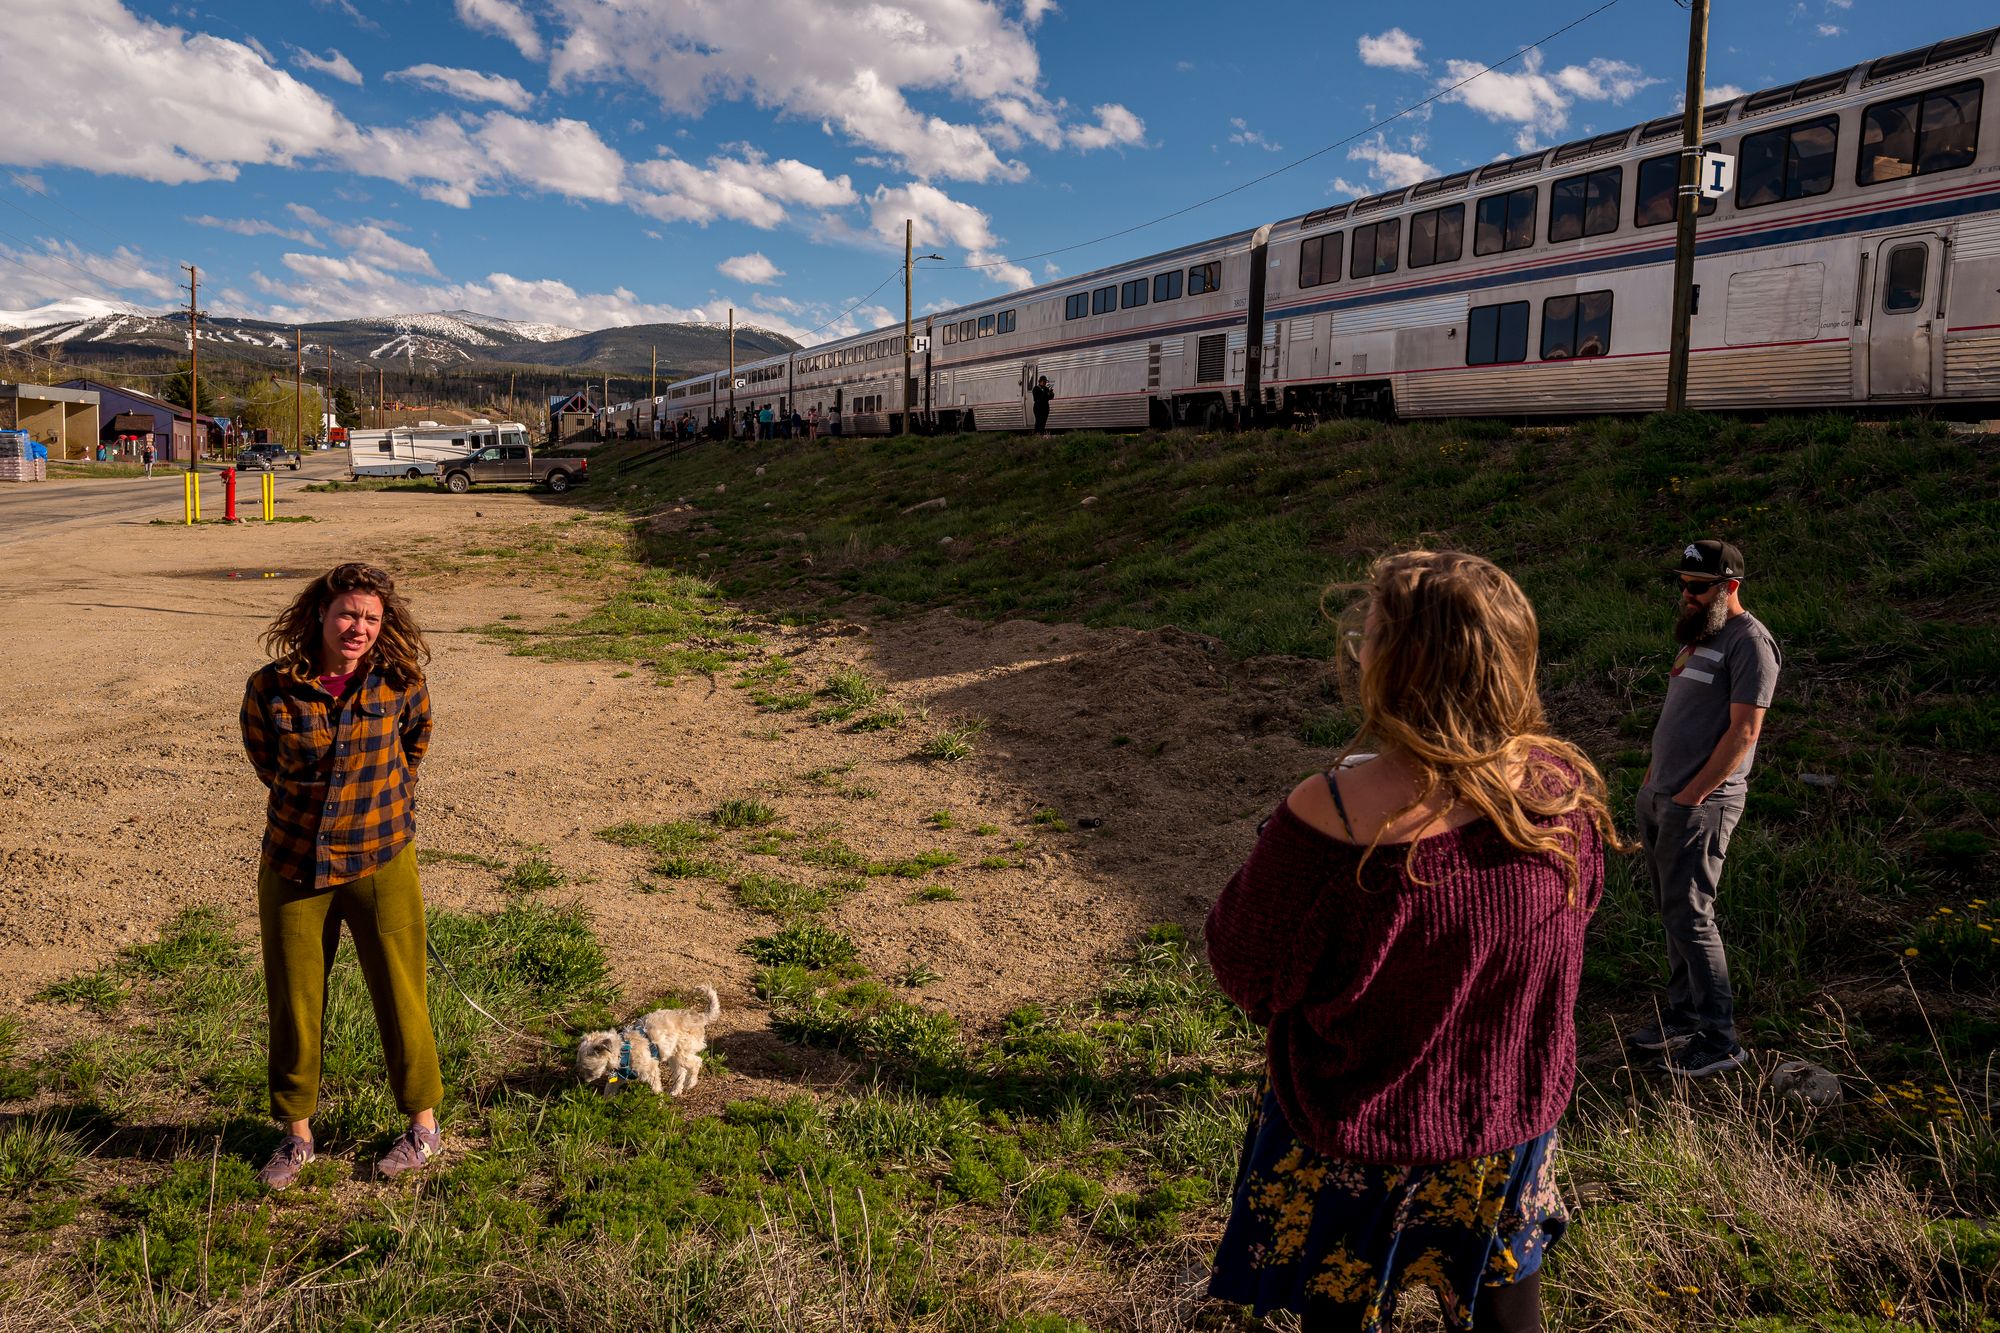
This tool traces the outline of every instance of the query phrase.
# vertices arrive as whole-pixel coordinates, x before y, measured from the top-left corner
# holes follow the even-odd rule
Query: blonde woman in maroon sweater
[[[1615,841],[1599,774],[1578,749],[1548,734],[1536,684],[1538,624],[1527,598],[1502,570],[1475,555],[1418,550],[1379,559],[1343,618],[1349,651],[1341,679],[1363,722],[1341,763],[1302,782],[1263,825],[1256,847],[1218,900],[1206,924],[1210,961],[1221,987],[1268,1032],[1269,1086],[1247,1135],[1210,1294],[1241,1304],[1300,1312],[1305,1330],[1389,1329],[1398,1298],[1410,1285],[1432,1289],[1451,1330],[1540,1330],[1539,1265],[1568,1222],[1550,1170],[1555,1128],[1574,1084],[1574,1010],[1586,925],[1601,896],[1604,844]]]

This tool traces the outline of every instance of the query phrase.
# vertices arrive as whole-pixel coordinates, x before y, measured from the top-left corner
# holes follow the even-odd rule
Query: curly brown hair
[[[1416,549],[1376,559],[1366,581],[1328,589],[1354,596],[1338,618],[1352,652],[1343,655],[1340,674],[1343,695],[1359,708],[1363,725],[1341,757],[1371,748],[1396,751],[1418,770],[1417,793],[1397,818],[1441,793],[1448,808],[1463,802],[1491,821],[1506,842],[1520,851],[1553,855],[1569,867],[1573,900],[1578,868],[1574,831],[1556,818],[1578,812],[1596,825],[1608,847],[1627,851],[1615,832],[1601,775],[1581,749],[1550,734],[1537,686],[1538,624],[1533,607],[1514,580],[1490,561],[1467,553]],[[1360,666],[1358,649],[1365,633],[1371,649],[1369,665]],[[1417,842],[1410,842],[1406,871],[1413,862]]]
[[[406,600],[396,590],[391,576],[380,568],[360,561],[338,565],[309,583],[263,633],[261,641],[283,672],[302,682],[320,674],[319,656],[325,613],[336,597],[349,592],[371,593],[380,599],[383,609],[381,629],[361,668],[380,672],[391,685],[406,689],[424,681],[423,664],[430,660],[430,652]]]

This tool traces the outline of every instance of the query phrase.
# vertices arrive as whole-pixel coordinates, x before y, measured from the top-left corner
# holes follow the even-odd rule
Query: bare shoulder
[[[1340,768],[1338,775],[1341,786],[1341,800],[1337,805],[1330,785],[1331,779],[1327,773],[1313,773],[1298,784],[1287,799],[1287,806],[1294,815],[1318,831],[1336,840],[1351,843],[1355,841],[1357,798],[1372,785],[1371,764],[1365,761],[1359,764]]]

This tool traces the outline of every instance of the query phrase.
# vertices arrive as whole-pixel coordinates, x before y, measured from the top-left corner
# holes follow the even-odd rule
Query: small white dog
[[[706,1027],[720,1015],[721,1007],[714,987],[705,985],[695,988],[706,998],[706,1009],[658,1009],[622,1029],[588,1032],[581,1038],[575,1065],[580,1079],[610,1093],[623,1081],[643,1081],[656,1094],[662,1092],[662,1067],[671,1066],[674,1075],[668,1095],[677,1097],[697,1084],[701,1069]]]

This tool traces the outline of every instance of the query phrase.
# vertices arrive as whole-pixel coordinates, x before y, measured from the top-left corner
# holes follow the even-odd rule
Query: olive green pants
[[[267,866],[259,869],[258,902],[270,1026],[269,1075],[271,1112],[282,1123],[308,1119],[316,1109],[322,1068],[322,1040],[328,981],[337,951],[342,921],[349,928],[380,1032],[390,1085],[404,1115],[436,1107],[442,1097],[441,1075],[427,1003],[425,915],[412,843],[372,875],[317,891],[278,878]]]

